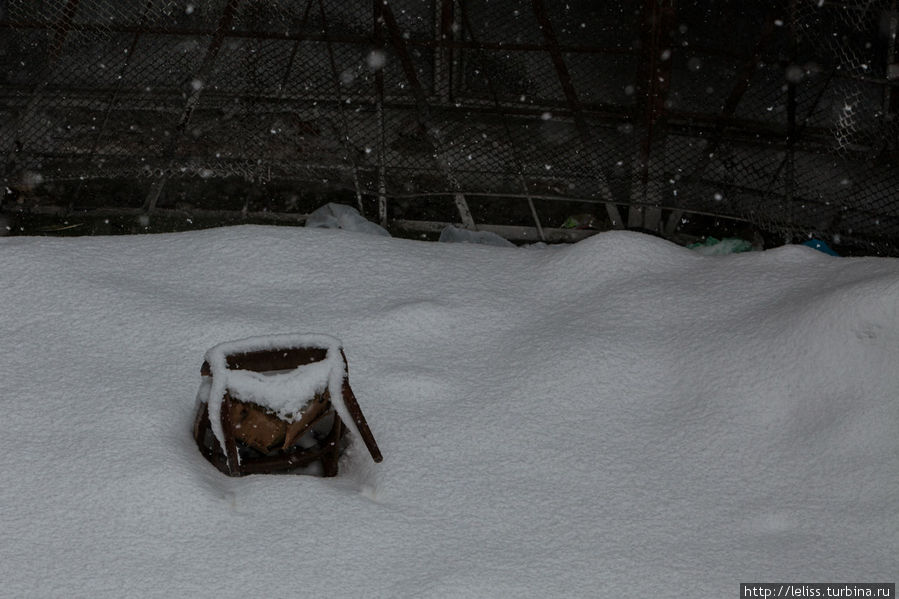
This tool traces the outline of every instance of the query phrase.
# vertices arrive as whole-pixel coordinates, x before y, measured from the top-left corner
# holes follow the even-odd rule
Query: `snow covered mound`
[[[709,258],[654,238],[628,233],[604,233],[569,247],[513,248],[418,242],[323,229],[242,227],[171,235],[74,239],[0,238],[0,337],[4,340],[0,494],[0,593],[4,596],[174,597],[313,596],[356,597],[675,597],[695,589],[708,598],[736,596],[739,581],[895,581],[899,546],[899,403],[899,260],[834,258],[805,247]],[[366,450],[357,439],[337,480],[292,476],[225,477],[201,457],[190,435],[205,350],[227,340],[294,331],[321,332],[343,340],[355,392],[386,459],[380,465],[353,456]]]

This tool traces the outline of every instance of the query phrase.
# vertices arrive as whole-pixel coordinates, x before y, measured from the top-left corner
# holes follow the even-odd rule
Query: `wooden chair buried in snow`
[[[215,346],[207,352],[201,371],[203,379],[198,394],[199,403],[194,428],[194,437],[202,454],[223,473],[234,476],[257,473],[315,473],[316,462],[320,462],[322,476],[337,476],[338,459],[347,443],[347,429],[363,441],[375,462],[382,462],[382,456],[349,384],[346,358],[338,339],[324,335],[274,335],[229,342]]]

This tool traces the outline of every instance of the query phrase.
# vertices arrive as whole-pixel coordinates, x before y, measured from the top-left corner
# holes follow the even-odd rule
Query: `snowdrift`
[[[0,337],[4,340],[0,493],[0,592],[3,596],[184,597],[298,596],[373,597],[514,597],[735,596],[740,581],[895,581],[899,548],[899,403],[899,260],[841,259],[800,247],[721,257],[704,257],[652,237],[608,232],[568,247],[512,248],[418,242],[329,230],[240,227],[158,236],[62,239],[0,238]],[[338,479],[291,476],[225,477],[199,455],[190,432],[204,351],[226,340],[296,331],[332,335],[343,341],[356,393],[385,458],[375,466],[358,440],[346,456]]]

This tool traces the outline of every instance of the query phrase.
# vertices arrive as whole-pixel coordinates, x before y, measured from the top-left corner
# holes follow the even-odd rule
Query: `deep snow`
[[[0,238],[0,337],[4,341],[0,491],[0,595],[7,597],[532,597],[737,596],[739,581],[895,581],[899,566],[899,260],[879,258],[834,258],[802,246],[721,257],[705,257],[652,237],[607,232],[568,247],[512,248],[418,242],[339,231],[251,226],[167,235],[70,239]],[[385,458],[375,466],[358,440],[336,480],[288,475],[228,479],[200,456],[190,434],[204,353],[224,340],[297,331],[334,335],[345,344],[350,382]]]

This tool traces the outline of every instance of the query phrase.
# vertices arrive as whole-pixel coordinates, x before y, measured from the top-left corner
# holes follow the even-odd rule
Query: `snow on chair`
[[[346,444],[346,429],[361,438],[375,462],[382,462],[382,456],[348,382],[347,361],[339,340],[326,335],[287,334],[255,337],[223,343],[212,348],[206,353],[201,372],[203,379],[197,396],[199,403],[194,429],[194,437],[202,454],[223,473],[234,476],[256,473],[313,473],[315,462],[321,462],[321,476],[337,476],[338,459]]]

